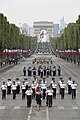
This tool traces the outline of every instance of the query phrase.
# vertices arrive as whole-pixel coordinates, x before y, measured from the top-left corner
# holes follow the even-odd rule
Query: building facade
[[[34,36],[37,36],[38,38],[38,40],[42,40],[42,39],[46,41],[47,40],[48,42],[49,38],[49,37],[53,37],[53,22],[44,21],[40,21],[38,22],[34,22],[33,26],[34,30]]]
[[[59,24],[54,24],[53,29],[53,37],[58,37],[59,35]]]

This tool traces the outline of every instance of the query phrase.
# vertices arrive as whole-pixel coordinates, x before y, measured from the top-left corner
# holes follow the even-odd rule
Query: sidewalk
[[[12,67],[16,65],[17,64],[12,64],[10,65],[6,65],[3,67],[1,68],[0,66],[0,73],[4,71],[4,70],[8,70],[7,69]],[[19,63],[18,62],[18,64],[19,64]]]
[[[27,59],[25,58],[21,59],[20,59],[17,64],[12,63],[10,66],[10,64],[6,65],[1,68],[1,65],[0,68],[0,73],[3,72],[3,71],[8,69],[16,65],[20,64],[20,62],[23,62]]]

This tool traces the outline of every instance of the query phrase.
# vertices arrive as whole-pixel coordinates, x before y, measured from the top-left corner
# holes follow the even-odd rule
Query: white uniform
[[[52,107],[52,102],[53,90],[47,90],[46,92],[47,96],[46,105],[50,107]]]
[[[66,87],[65,83],[61,83],[60,85],[61,95],[61,99],[64,99],[65,87]]]
[[[68,94],[71,94],[71,90],[72,80],[68,80],[67,82],[68,88]]]
[[[2,95],[2,99],[6,99],[6,92],[7,86],[5,85],[1,85]]]
[[[8,81],[6,82],[7,88],[7,94],[11,94],[11,91],[12,81]]]
[[[76,89],[77,85],[78,84],[71,84],[71,87],[72,89]]]
[[[5,85],[1,85],[1,90],[6,90],[7,88],[7,86]]]
[[[21,87],[22,90],[25,90],[26,88],[24,84],[22,84]]]
[[[12,84],[12,90],[16,90],[17,86]]]
[[[25,91],[26,89],[25,84],[23,84],[21,85],[22,93],[22,99],[25,99]]]
[[[68,80],[67,83],[67,84],[71,86],[72,82],[72,80]]]
[[[16,97],[16,92],[17,88],[16,84],[12,84],[12,86],[13,98],[14,100]]]
[[[27,90],[25,93],[27,97],[27,107],[30,107],[31,106],[31,102],[32,90]]]
[[[72,83],[71,87],[72,89],[72,93],[71,91],[72,95],[72,99],[76,99],[76,92],[77,84],[76,83]]]
[[[26,90],[28,90],[29,81],[25,81]]]

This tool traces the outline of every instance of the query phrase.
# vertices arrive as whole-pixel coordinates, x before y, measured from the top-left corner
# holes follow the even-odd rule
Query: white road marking
[[[49,114],[48,107],[46,107],[46,120],[49,120]]]
[[[31,116],[29,115],[28,114],[28,119],[26,120],[30,120]]]
[[[0,106],[0,110],[3,109],[5,109],[5,106]]]
[[[31,119],[32,109],[32,105],[31,105],[28,116],[27,120],[30,120]],[[33,105],[33,100],[32,103]]]
[[[72,109],[77,110],[79,108],[76,106],[72,106]]]
[[[62,106],[58,106],[58,109],[63,110],[65,108]]]
[[[29,115],[31,115],[32,111],[32,105],[29,112]]]
[[[20,106],[14,106],[14,109],[20,109]]]

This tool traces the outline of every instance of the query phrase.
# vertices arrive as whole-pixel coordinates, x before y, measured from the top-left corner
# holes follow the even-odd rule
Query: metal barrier
[[[21,51],[23,52],[0,52],[0,67],[3,67],[9,64],[17,64],[18,60],[24,56],[25,57],[29,57],[31,54],[31,52],[25,52]]]
[[[75,65],[77,63],[79,66],[80,62],[80,52],[62,52],[56,51],[55,54],[56,52],[56,56],[58,56],[63,59],[71,62],[74,62]]]

